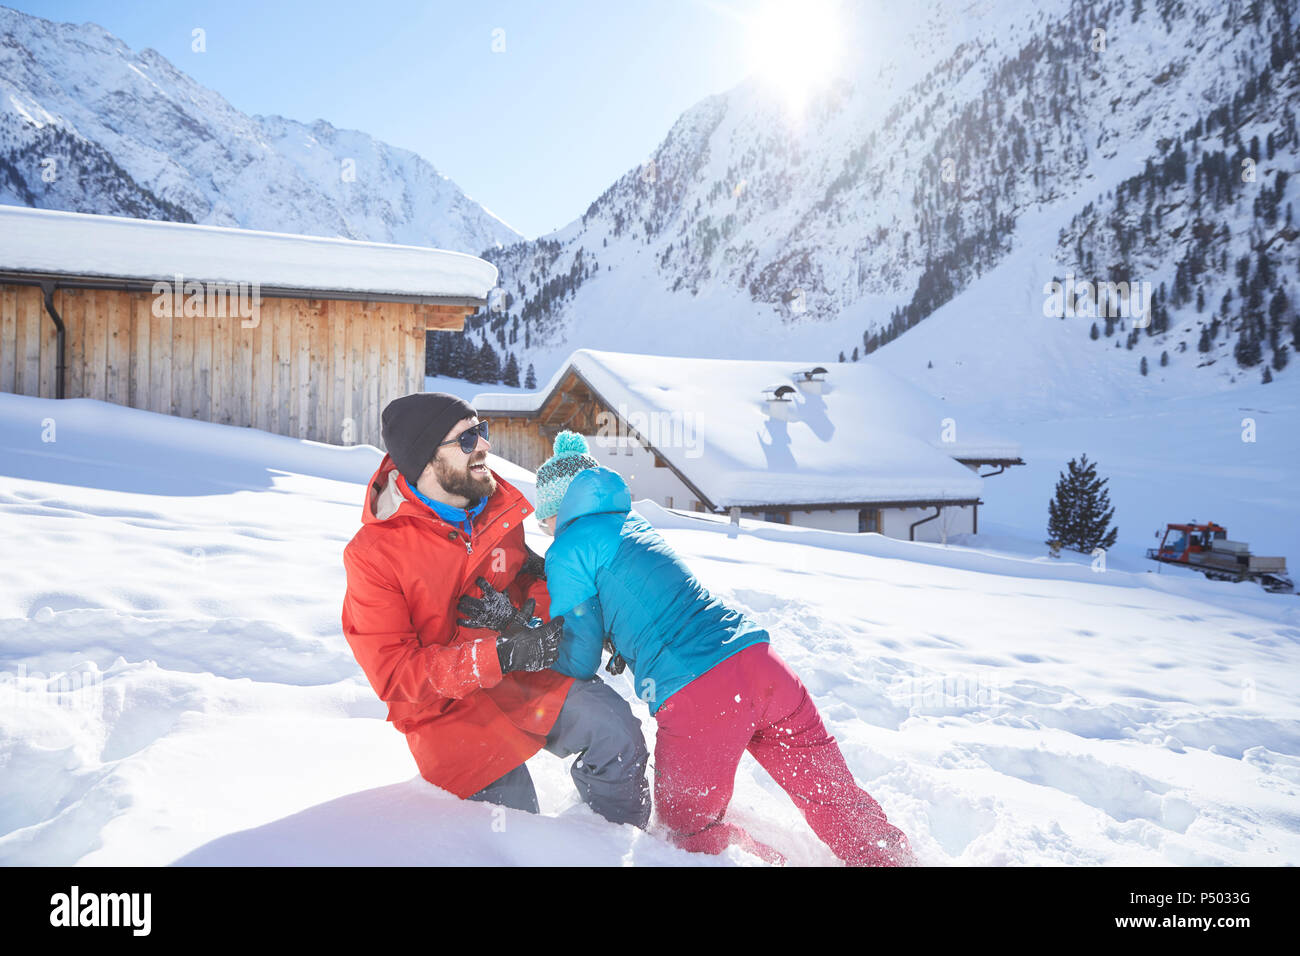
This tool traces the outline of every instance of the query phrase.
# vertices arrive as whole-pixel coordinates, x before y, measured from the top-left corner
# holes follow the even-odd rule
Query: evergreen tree
[[[502,384],[512,387],[518,387],[520,383],[518,363],[513,352],[509,352],[505,366],[502,372]]]
[[[1088,555],[1097,547],[1108,549],[1113,546],[1117,537],[1117,528],[1109,527],[1114,512],[1106,489],[1107,479],[1098,478],[1095,463],[1090,463],[1085,453],[1078,461],[1071,459],[1068,465],[1068,475],[1063,472],[1059,474],[1054,500],[1049,502],[1048,543],[1059,540],[1063,546]]]
[[[536,378],[533,364],[529,363],[526,373],[524,387],[530,389],[536,389]]]
[[[1168,365],[1169,359],[1167,351],[1162,351],[1161,355],[1160,364],[1163,368]]]
[[[1148,364],[1146,356],[1142,356],[1140,363],[1140,373],[1145,377],[1148,373]]]
[[[1271,370],[1267,364],[1263,367],[1262,383],[1265,384],[1271,383],[1272,379]]]
[[[1252,333],[1248,323],[1243,322],[1239,337],[1234,349],[1234,356],[1241,368],[1248,368],[1260,363],[1262,356],[1262,351],[1259,341]]]
[[[499,383],[501,377],[500,364],[495,350],[485,338],[477,353],[477,361],[474,365],[475,377],[470,380],[482,383]]]
[[[1099,338],[1099,331],[1096,323],[1094,321],[1091,326],[1090,333],[1090,338],[1095,341]]]

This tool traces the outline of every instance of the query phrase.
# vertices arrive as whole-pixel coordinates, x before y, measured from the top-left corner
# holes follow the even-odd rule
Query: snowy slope
[[[1232,357],[1244,320],[1237,262],[1266,245],[1273,269],[1261,303],[1247,306],[1261,320],[1277,291],[1288,289],[1291,307],[1269,336],[1263,360],[1293,343],[1300,232],[1287,209],[1300,197],[1300,141],[1295,122],[1300,103],[1300,20],[1287,2],[1056,0],[1046,3],[844,4],[847,59],[837,82],[796,119],[753,79],[684,113],[654,153],[601,194],[578,220],[535,241],[484,253],[499,265],[512,305],[505,315],[489,315],[471,331],[547,377],[574,348],[718,357],[820,356],[822,363],[880,348],[880,361],[893,366],[892,345],[914,336],[937,308],[972,318],[945,324],[947,355],[981,354],[980,368],[958,373],[966,390],[997,388],[1026,404],[1048,386],[1044,365],[1061,374],[1060,413],[1093,407],[1102,387],[1070,388],[1090,375],[1170,396],[1202,394],[1262,377],[1259,364],[1243,373]],[[1168,327],[1116,348],[1129,329],[1090,340],[1091,319],[1048,320],[1044,314],[1046,283],[1069,274],[1093,281],[1131,281],[1172,290],[1181,269],[1190,271],[1191,300],[1167,303]],[[1220,159],[1236,189],[1218,198],[1201,165]],[[1218,315],[1214,343],[1206,354],[1196,351],[1200,329]],[[1163,172],[1176,147],[1188,154],[1177,178]],[[1141,358],[1160,374],[1138,383]]]
[[[471,253],[520,238],[514,230],[470,198],[422,157],[375,140],[362,132],[336,129],[322,119],[306,124],[281,117],[251,117],[237,111],[215,91],[204,88],[151,48],[136,52],[96,24],[58,24],[0,6],[0,203],[427,246]]]
[[[370,447],[341,448],[81,400],[55,401],[0,394],[0,509],[10,546],[0,558],[0,795],[0,862],[7,864],[308,863],[451,863],[750,864],[737,850],[719,860],[682,854],[655,837],[599,821],[577,803],[563,763],[543,753],[531,761],[543,809],[540,819],[461,802],[419,780],[402,737],[391,729],[339,631],[341,549],[359,523],[362,488],[380,455]],[[709,518],[666,512],[645,501],[638,505],[709,587],[771,628],[778,650],[804,678],[858,778],[909,835],[926,864],[1279,864],[1300,861],[1300,708],[1293,689],[1300,672],[1300,608],[1296,598],[1118,565],[1097,574],[1085,562],[1044,558],[1034,542],[1004,534],[995,550],[934,546],[746,522],[740,534]],[[803,866],[835,863],[769,779],[746,757],[738,778],[733,817]],[[612,682],[632,701],[652,743],[654,724],[622,678]],[[530,543],[540,551],[548,542],[529,522]]]

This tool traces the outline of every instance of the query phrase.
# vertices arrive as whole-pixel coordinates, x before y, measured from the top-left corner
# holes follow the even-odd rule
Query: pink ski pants
[[[733,792],[734,778],[742,753],[747,750],[792,799],[816,834],[848,865],[910,865],[914,863],[905,835],[890,824],[878,803],[857,785],[833,737],[828,733],[805,686],[766,642],[752,645],[723,661],[668,698],[656,714],[658,726],[655,754],[655,804],[660,821],[672,831],[674,841],[685,850],[717,854],[734,842],[756,852],[754,841],[740,828],[722,821]]]

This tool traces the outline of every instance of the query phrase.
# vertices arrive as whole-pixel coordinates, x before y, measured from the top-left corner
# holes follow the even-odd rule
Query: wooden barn
[[[47,398],[91,398],[158,412],[338,444],[369,443],[380,447],[380,411],[390,399],[424,389],[426,330],[461,330],[465,316],[483,305],[496,280],[496,267],[474,256],[434,249],[0,206],[0,391]]]
[[[873,532],[909,540],[944,541],[952,535],[978,532],[978,512],[986,479],[1024,462],[1018,444],[992,432],[914,386],[869,363],[813,363],[668,357],[581,349],[573,353],[545,386],[535,393],[479,393],[471,402],[480,417],[490,419],[493,452],[534,472],[551,454],[554,436],[565,428],[585,435],[595,458],[624,476],[635,500],[648,499],[670,510],[716,513],[846,532]]]

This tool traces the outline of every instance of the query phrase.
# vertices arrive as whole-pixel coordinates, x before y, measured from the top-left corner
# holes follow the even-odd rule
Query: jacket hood
[[[414,496],[391,457],[386,454],[369,482],[367,495],[363,505],[362,524],[373,524],[385,521],[398,514],[442,521],[431,510]],[[533,511],[520,491],[492,470],[498,489],[491,497],[484,513],[497,510],[504,505],[512,505],[518,500],[524,508],[523,515]]]
[[[418,503],[409,492],[400,487],[401,476],[394,461],[386,454],[368,484],[366,497],[363,503],[362,524],[370,524],[385,521],[396,513],[404,506],[413,513],[418,513],[414,507]]]
[[[572,479],[559,508],[556,525],[557,532],[573,520],[589,514],[608,513],[627,514],[631,508],[630,491],[626,483],[617,472],[603,467],[585,469]]]

